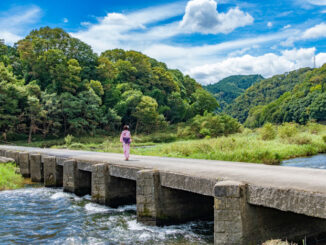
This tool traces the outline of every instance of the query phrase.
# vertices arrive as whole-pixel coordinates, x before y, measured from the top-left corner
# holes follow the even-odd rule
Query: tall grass
[[[314,155],[322,152],[326,152],[326,145],[321,134],[326,132],[326,128],[324,125],[319,135],[310,133],[308,128],[304,127],[300,128],[300,132],[284,138],[282,133],[282,137],[278,136],[271,140],[264,140],[261,136],[261,130],[259,129],[254,131],[241,133],[225,137],[220,137],[212,139],[208,139],[181,141],[168,144],[161,144],[151,148],[135,149],[131,152],[137,154],[161,156],[206,159],[230,161],[250,162],[257,163],[276,164],[280,163],[283,159]],[[284,133],[283,127],[288,127],[288,125],[283,126],[279,126],[278,130],[282,129]],[[263,134],[266,133],[264,129]]]
[[[241,133],[214,138],[196,139],[188,139],[177,137],[177,130],[166,132],[159,132],[148,135],[132,135],[133,140],[131,150],[132,154],[160,156],[188,158],[192,158],[218,160],[273,164],[279,164],[282,160],[297,157],[314,155],[320,153],[326,152],[326,126],[314,123],[303,126],[291,123],[287,123],[279,126],[268,124],[262,128],[253,130],[245,129]],[[76,137],[68,144],[62,139],[38,142],[33,142],[33,146],[50,146],[56,148],[65,148],[81,150],[122,153],[122,147],[119,141],[119,135],[114,136]]]
[[[1,163],[0,164],[0,190],[15,189],[19,188],[23,186],[23,177],[20,175],[15,173],[16,168],[15,164],[11,163],[5,163],[7,164]]]

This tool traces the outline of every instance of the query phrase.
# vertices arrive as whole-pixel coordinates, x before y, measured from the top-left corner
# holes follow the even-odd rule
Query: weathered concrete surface
[[[47,187],[62,187],[63,185],[63,167],[59,165],[57,165],[56,160],[57,159],[53,156],[43,157],[44,167],[44,185]]]
[[[160,172],[153,170],[142,170],[137,173],[137,220],[148,225],[163,225],[181,223],[192,220],[201,219],[209,219],[213,213],[213,198],[189,192],[163,187],[160,180]]]
[[[92,172],[92,200],[99,203],[108,205],[112,207],[116,207],[122,205],[132,204],[136,203],[136,183],[134,180],[126,178],[116,177],[110,174],[113,170],[117,175],[117,168],[112,169],[111,170],[112,166],[105,164],[97,164],[93,165]],[[125,174],[123,170],[126,168],[118,168],[118,169],[122,170],[122,173]]]
[[[12,158],[2,157],[0,157],[0,163],[6,163],[10,162],[14,162],[16,161]]]
[[[223,181],[217,183],[214,188],[215,201],[214,204],[214,237],[215,245],[237,245],[260,244],[264,241],[273,238],[279,238],[291,240],[296,240],[304,237],[307,235],[314,236],[326,231],[326,219],[313,218],[303,215],[295,214],[291,212],[284,212],[274,209],[251,205],[247,202],[248,198],[248,186],[244,183],[232,181]]]
[[[18,166],[19,164],[19,153],[18,151],[10,150],[6,150],[5,153],[5,157],[14,159],[15,162]]]
[[[71,160],[67,160],[64,162],[63,171],[63,185],[64,191],[69,192],[75,193],[76,195],[80,195],[80,196],[88,194],[91,194],[91,172],[84,171],[79,169],[78,166],[79,165],[77,161],[73,159],[69,159]]]
[[[118,175],[123,175],[123,178],[130,177],[130,179],[135,179],[135,173],[141,169],[157,169],[161,174],[160,182],[162,186],[192,192],[209,196],[213,196],[213,187],[218,181],[227,180],[233,180],[243,182],[249,186],[248,193],[248,197],[249,203],[289,211],[296,213],[309,215],[321,218],[325,218],[326,210],[324,199],[326,195],[326,171],[322,170],[279,166],[273,166],[257,164],[216,161],[188,159],[181,159],[143,156],[132,156],[130,161],[124,161],[122,154],[112,154],[95,152],[32,148],[27,147],[5,146],[0,146],[0,150],[13,151],[24,151],[44,154],[54,156],[60,160],[62,165],[64,159],[73,158],[79,161],[93,163],[107,163],[113,166],[112,173]],[[309,199],[308,206],[302,205],[295,205],[296,200],[302,200],[306,198]],[[271,200],[280,200],[284,199],[284,193],[293,193],[288,196],[289,200],[284,202]],[[125,166],[125,171],[114,171],[115,166],[118,169]],[[312,213],[312,207],[315,207]]]
[[[44,178],[43,168],[43,164],[41,160],[41,154],[35,153],[31,153],[29,156],[30,163],[30,167],[31,179],[33,182],[43,182]]]
[[[27,152],[19,152],[20,171],[20,173],[21,173],[23,177],[29,178],[30,176],[30,168],[29,153]]]

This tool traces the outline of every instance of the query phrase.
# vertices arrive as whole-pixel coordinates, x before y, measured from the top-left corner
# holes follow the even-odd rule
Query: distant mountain
[[[220,110],[222,110],[235,99],[245,92],[245,90],[254,84],[264,79],[261,75],[234,75],[223,79],[216,83],[205,86],[202,87],[211,93],[212,93],[219,103],[221,107]]]
[[[236,118],[247,127],[259,127],[268,122],[276,123],[293,122],[304,124],[311,120],[319,122],[326,121],[326,63],[322,67],[314,69],[308,68],[303,68],[290,72],[285,73],[280,75],[276,75],[270,78],[262,80],[249,88],[224,109],[224,112]]]

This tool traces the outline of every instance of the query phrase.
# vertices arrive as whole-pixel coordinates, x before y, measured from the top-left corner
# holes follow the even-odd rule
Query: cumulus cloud
[[[228,33],[232,32],[236,28],[245,26],[253,23],[254,19],[251,15],[240,10],[238,7],[230,9],[227,13],[219,13],[217,10],[217,3],[213,0],[190,0],[187,4],[184,17],[180,24],[184,31],[189,33],[193,32],[197,32],[207,34]]]
[[[322,38],[326,37],[326,25],[325,23],[321,23],[321,24],[316,25],[313,27],[308,29],[303,33],[302,37],[305,39],[313,39]]]
[[[313,59],[316,49],[314,48],[308,48],[306,49],[295,49],[282,51],[280,55],[269,53],[259,56],[244,55],[239,57],[231,57],[212,64],[208,64],[195,67],[189,70],[189,74],[195,78],[206,84],[210,83],[214,83],[225,77],[236,74],[261,74],[265,77],[270,77],[273,75],[282,73],[303,67],[313,67]],[[317,65],[320,66],[326,62],[326,53],[319,53],[316,57]]]
[[[273,23],[272,22],[268,22],[267,25],[268,27],[272,27],[273,25]]]

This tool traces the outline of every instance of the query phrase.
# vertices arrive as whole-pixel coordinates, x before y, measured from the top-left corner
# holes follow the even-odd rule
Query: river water
[[[295,159],[284,160],[281,165],[283,166],[287,166],[300,167],[309,168],[326,169],[326,154],[321,154],[309,157],[293,158]]]
[[[90,196],[78,197],[76,195],[62,192],[62,189],[42,188],[30,188],[0,192],[0,245],[13,244],[89,244],[95,245],[100,244],[209,244],[213,244],[213,222],[193,222],[182,225],[159,227],[144,226],[136,222],[136,205],[126,206],[115,209],[90,202]]]
[[[178,225],[162,227],[152,227],[143,225],[136,222],[136,205],[124,206],[115,209],[105,206],[92,203],[89,195],[83,197],[79,197],[73,194],[63,192],[61,188],[55,188],[33,187],[29,186],[26,188],[17,190],[0,192],[0,245],[13,244],[90,244],[94,245],[99,244],[105,244],[109,245],[120,244],[126,245],[133,244],[168,244],[172,245],[183,244],[191,245],[198,244],[213,244],[213,222],[192,222],[182,225]],[[282,162],[282,166],[308,167],[313,168],[326,169],[326,154],[321,154],[316,156],[286,160]]]

